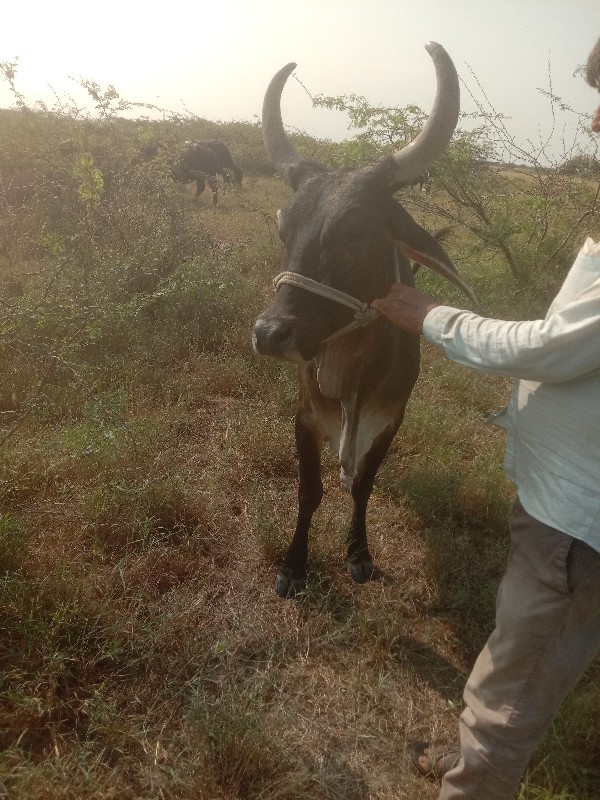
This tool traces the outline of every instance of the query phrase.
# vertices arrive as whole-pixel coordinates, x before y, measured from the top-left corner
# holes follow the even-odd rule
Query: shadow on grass
[[[505,485],[496,487],[487,476],[482,476],[481,486],[466,491],[461,476],[452,465],[436,464],[430,468],[412,468],[397,485],[388,486],[388,490],[398,505],[409,504],[419,520],[427,546],[423,568],[435,592],[422,611],[450,624],[465,663],[472,663],[493,629],[495,612],[495,595],[505,567],[509,543],[507,519],[509,510]]]
[[[415,683],[425,683],[442,697],[453,704],[460,702],[467,675],[432,647],[410,636],[397,636],[389,651],[390,655],[403,670],[415,675]]]

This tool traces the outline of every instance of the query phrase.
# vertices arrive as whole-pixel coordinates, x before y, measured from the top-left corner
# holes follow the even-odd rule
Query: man
[[[496,626],[476,662],[464,690],[465,707],[460,719],[460,745],[423,744],[415,753],[415,763],[420,773],[443,778],[439,800],[512,800],[531,755],[558,711],[559,705],[600,651],[600,244],[588,238],[544,320],[511,322],[483,318],[470,312],[439,305],[433,297],[396,283],[387,297],[373,301],[373,307],[403,329],[423,335],[455,361],[475,369],[516,378],[510,405],[495,421],[507,430],[505,470],[517,487],[517,497],[510,516],[511,550],[497,597]],[[590,85],[600,90],[600,38],[589,56],[585,76]],[[592,130],[600,134],[600,105],[593,116]]]

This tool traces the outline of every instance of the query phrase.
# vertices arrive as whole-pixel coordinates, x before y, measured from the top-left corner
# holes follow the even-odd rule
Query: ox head
[[[294,194],[278,215],[279,233],[284,245],[284,269],[342,291],[367,304],[377,297],[384,296],[395,279],[396,248],[407,258],[430,267],[458,285],[473,299],[472,292],[459,276],[452,262],[437,240],[419,226],[393,196],[394,192],[410,183],[429,168],[445,149],[455,129],[459,112],[459,87],[457,74],[450,57],[438,43],[428,43],[426,47],[434,62],[437,75],[437,90],[433,109],[422,131],[409,145],[363,169],[332,171],[299,155],[285,133],[280,112],[281,94],[286,81],[296,65],[291,62],[275,75],[267,90],[263,106],[263,135],[268,156],[278,171],[292,187]],[[257,319],[254,326],[253,345],[256,353],[299,361],[311,360],[326,339],[351,321],[353,311],[329,299],[308,292],[303,288],[292,284],[280,286],[274,301]],[[410,273],[404,270],[403,280],[411,280]]]

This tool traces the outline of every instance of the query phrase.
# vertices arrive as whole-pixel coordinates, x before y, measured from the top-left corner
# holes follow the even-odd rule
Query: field
[[[37,164],[52,165],[53,175],[31,199],[4,211],[0,224],[0,661],[0,797],[28,800],[434,800],[438,789],[413,773],[407,749],[414,740],[455,738],[464,681],[493,624],[495,593],[507,553],[506,518],[514,492],[502,473],[503,435],[485,419],[509,399],[509,381],[466,372],[423,344],[423,368],[404,424],[379,474],[369,509],[370,544],[381,578],[362,586],[353,584],[343,565],[350,501],[340,488],[335,457],[325,452],[325,497],[313,523],[307,592],[294,602],[275,595],[274,576],[293,527],[296,499],[293,421],[296,385],[294,367],[254,356],[249,345],[253,319],[267,303],[282,258],[273,219],[289,190],[248,154],[243,188],[223,190],[218,208],[166,179],[166,168],[139,166],[128,149],[139,132],[126,130],[125,143],[88,146],[59,158],[37,127],[33,135]],[[532,761],[520,791],[520,800],[594,800],[600,784],[600,670],[597,662],[569,699]],[[475,258],[473,246],[457,233],[445,245],[481,299],[483,313],[525,317],[541,313],[561,276],[558,272],[535,284],[517,285],[496,257]],[[420,272],[417,282],[449,303],[463,303],[453,289]],[[12,121],[4,129],[5,164],[22,157]],[[107,164],[127,164],[109,183]]]

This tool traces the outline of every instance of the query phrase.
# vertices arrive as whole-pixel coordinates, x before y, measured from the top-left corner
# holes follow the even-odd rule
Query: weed
[[[370,545],[381,576],[360,588],[352,583],[344,564],[350,510],[332,454],[324,453],[325,503],[314,518],[309,585],[297,601],[283,602],[272,591],[275,572],[296,520],[296,463],[293,435],[296,377],[294,367],[255,357],[250,348],[252,321],[269,299],[280,259],[274,216],[287,191],[265,162],[259,127],[236,122],[225,126],[191,118],[128,121],[118,118],[119,95],[90,84],[102,117],[96,120],[45,110],[0,113],[0,173],[20,178],[13,193],[0,186],[0,519],[0,795],[26,800],[141,800],[147,798],[190,800],[349,800],[434,797],[435,789],[412,773],[406,752],[410,740],[455,737],[464,679],[493,622],[494,595],[506,553],[506,514],[513,494],[501,471],[503,438],[485,419],[509,398],[506,380],[467,374],[424,345],[422,373],[402,428],[380,472],[369,508]],[[522,787],[522,800],[592,800],[597,794],[599,749],[597,671],[594,667],[568,700],[533,761]],[[479,293],[485,313],[523,317],[540,312],[564,269],[562,262],[517,289],[500,261],[461,230],[447,246]],[[175,150],[186,139],[224,138],[245,172],[244,188],[224,191],[217,210],[197,202],[170,177]],[[372,146],[334,148],[300,136],[302,151],[331,162],[370,157]],[[459,297],[420,270],[418,284],[457,304]],[[434,230],[444,222],[437,213],[422,220]],[[448,198],[435,188],[441,207]]]

